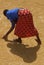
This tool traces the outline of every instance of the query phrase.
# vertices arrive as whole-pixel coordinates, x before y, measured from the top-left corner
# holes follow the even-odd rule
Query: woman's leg
[[[38,39],[34,39],[39,43],[37,44],[41,44],[41,41],[38,34],[37,36],[36,34],[36,38]]]
[[[21,43],[22,43],[22,42],[21,38],[17,37],[19,38],[14,40],[15,41]]]
[[[22,43],[22,42],[21,38],[18,37],[17,41],[20,43]]]

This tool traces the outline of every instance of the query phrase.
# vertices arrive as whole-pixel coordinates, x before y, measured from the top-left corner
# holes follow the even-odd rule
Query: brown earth
[[[0,0],[0,65],[44,65],[44,0]],[[18,44],[15,42],[8,42],[2,39],[2,36],[3,38],[4,34],[6,34],[6,33],[9,29],[11,25],[9,21],[9,20],[6,19],[6,17],[4,17],[3,12],[4,9],[12,9],[17,7],[21,8],[24,7],[22,8],[27,8],[32,12],[33,16],[34,24],[37,29],[39,33],[40,38],[42,43],[41,46],[37,45],[38,43],[35,41],[36,37],[26,38],[22,39],[22,44]],[[8,37],[9,40],[12,40],[17,38],[18,37],[14,35],[14,31],[12,31],[12,32]]]

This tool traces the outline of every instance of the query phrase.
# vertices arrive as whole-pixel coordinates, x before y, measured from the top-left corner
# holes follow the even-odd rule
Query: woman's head
[[[6,14],[8,10],[9,9],[5,9],[3,12],[3,13],[6,17]]]

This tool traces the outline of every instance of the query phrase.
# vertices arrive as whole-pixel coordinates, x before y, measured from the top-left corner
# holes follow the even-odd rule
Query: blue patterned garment
[[[16,9],[8,10],[6,14],[6,15],[8,19],[12,22],[14,20],[17,20],[18,18],[18,14],[19,8],[14,8]],[[15,22],[16,22],[17,21],[15,21]]]

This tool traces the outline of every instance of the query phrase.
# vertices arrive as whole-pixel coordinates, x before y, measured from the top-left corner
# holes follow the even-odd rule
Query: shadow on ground
[[[19,42],[13,41],[9,43],[8,42],[7,47],[11,48],[10,51],[12,53],[21,57],[22,59],[23,57],[23,61],[29,63],[30,63],[36,60],[37,56],[37,52],[40,48],[40,47],[39,43],[37,46],[33,47],[31,47],[27,48],[26,45],[18,43]]]

